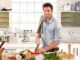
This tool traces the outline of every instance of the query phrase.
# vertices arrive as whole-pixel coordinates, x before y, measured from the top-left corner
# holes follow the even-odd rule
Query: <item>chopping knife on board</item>
[[[35,49],[35,51],[38,49],[39,45],[39,43]]]

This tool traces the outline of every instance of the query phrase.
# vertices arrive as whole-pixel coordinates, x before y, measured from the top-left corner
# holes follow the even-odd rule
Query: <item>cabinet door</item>
[[[9,26],[9,12],[0,12],[0,28],[8,28]]]
[[[0,17],[9,17],[9,12],[0,12]]]
[[[65,26],[69,27],[72,27],[72,23],[73,21],[72,17],[73,13],[67,12],[62,12],[61,15],[61,22],[62,26],[67,27]]]
[[[62,26],[67,27],[80,27],[80,12],[62,12],[61,15],[61,22]]]
[[[80,13],[78,12],[74,12],[73,17],[73,22],[74,20],[73,25],[74,26],[78,27],[77,26],[79,27],[80,25]]]

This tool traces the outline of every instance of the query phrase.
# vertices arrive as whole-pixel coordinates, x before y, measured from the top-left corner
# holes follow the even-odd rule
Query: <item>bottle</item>
[[[68,3],[64,5],[64,11],[70,11],[71,9],[70,4]]]
[[[24,30],[23,33],[23,37],[22,42],[28,42],[28,31]]]

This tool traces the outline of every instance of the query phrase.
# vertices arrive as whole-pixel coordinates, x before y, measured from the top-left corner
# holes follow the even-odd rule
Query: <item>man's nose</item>
[[[45,14],[48,14],[47,10],[46,12],[45,10]]]

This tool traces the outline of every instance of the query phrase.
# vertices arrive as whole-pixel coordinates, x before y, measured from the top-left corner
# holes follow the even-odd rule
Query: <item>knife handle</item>
[[[35,49],[35,51],[38,49],[39,45],[39,43]]]

